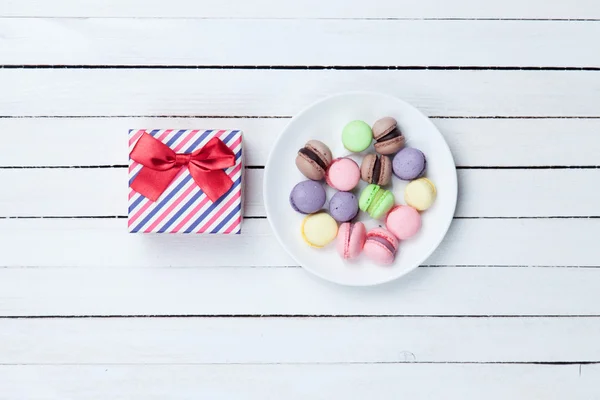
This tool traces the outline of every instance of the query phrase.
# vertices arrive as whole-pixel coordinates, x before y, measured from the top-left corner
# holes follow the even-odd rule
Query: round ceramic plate
[[[274,144],[266,166],[264,180],[264,198],[267,216],[277,238],[290,255],[304,268],[324,279],[344,285],[363,286],[379,284],[396,279],[415,269],[432,254],[444,237],[452,221],[457,199],[457,182],[456,171],[452,155],[442,135],[428,118],[410,104],[389,95],[366,92],[352,92],[329,97],[313,104],[293,118]],[[295,156],[308,140],[317,139],[328,145],[332,151],[334,158],[348,156],[354,159],[360,165],[363,155],[373,151],[372,147],[360,154],[352,154],[342,146],[341,133],[345,124],[356,119],[363,120],[370,125],[383,116],[394,116],[407,141],[407,146],[419,148],[427,157],[426,177],[433,181],[437,188],[437,199],[431,208],[422,213],[422,227],[419,233],[410,239],[401,242],[394,264],[387,266],[376,265],[363,255],[352,261],[345,261],[336,253],[334,241],[323,249],[310,248],[302,239],[300,229],[304,215],[295,212],[290,206],[289,195],[293,187],[299,182],[306,179],[295,166]],[[390,189],[394,193],[397,204],[404,204],[404,189],[407,183],[393,176]],[[384,221],[375,221],[361,210],[357,219],[365,223],[367,229],[384,225]],[[367,184],[361,181],[354,193],[358,195]],[[327,187],[328,200],[336,191]]]

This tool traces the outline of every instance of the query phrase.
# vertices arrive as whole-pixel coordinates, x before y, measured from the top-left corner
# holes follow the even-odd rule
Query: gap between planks
[[[415,65],[411,66],[391,65],[367,65],[363,66],[353,65],[246,65],[171,65],[165,64],[159,65],[127,64],[113,65],[108,64],[104,65],[84,64],[78,65],[66,64],[62,65],[58,64],[23,64],[19,65],[9,64],[0,65],[0,69],[173,69],[178,70],[182,69],[203,70],[352,70],[431,70],[454,71],[600,71],[600,67],[592,66],[479,66],[423,66]]]
[[[31,119],[38,118],[59,119],[63,118],[68,119],[72,118],[81,119],[88,119],[93,118],[104,119],[127,118],[175,118],[202,119],[291,119],[293,116],[283,115],[212,115],[192,115],[189,114],[185,115],[0,115],[0,118],[5,119]],[[468,119],[473,117],[464,117]],[[589,117],[593,119],[597,117]]]
[[[582,216],[572,216],[566,215],[568,216],[454,216],[453,220],[469,220],[486,219],[493,220],[504,219],[506,220],[521,219],[527,220],[532,219],[600,219],[600,215]],[[128,215],[97,215],[75,216],[71,216],[67,215],[63,216],[58,215],[40,216],[30,215],[32,216],[24,216],[21,215],[17,216],[0,216],[0,219],[27,219],[25,220],[34,219],[126,219]],[[244,219],[253,219],[258,220],[267,219],[267,216],[244,216]]]
[[[549,268],[553,268],[590,269],[600,268],[600,265],[490,265],[445,264],[433,265],[424,264],[419,266],[419,268],[468,268],[475,269],[488,268],[492,269],[497,268],[507,269],[538,268],[542,269]],[[254,269],[298,269],[302,267],[298,265],[285,265],[259,265],[237,266],[227,266],[224,268],[235,269],[233,268]],[[8,266],[4,265],[0,265],[0,269],[39,269],[48,268],[47,266],[33,265],[14,265]],[[170,266],[169,269],[175,270],[181,268],[186,269],[194,267],[188,267]],[[79,268],[67,266],[53,266],[50,268]],[[276,317],[279,315],[269,314],[261,314],[261,316],[271,316]],[[551,317],[554,315],[533,315],[541,317]],[[132,268],[136,269],[139,267],[130,267],[124,266],[120,269]],[[306,317],[317,317],[320,315],[306,315]],[[212,267],[203,266],[202,269],[209,269]],[[405,316],[403,315],[389,315],[390,317],[397,316]],[[148,269],[164,267],[146,267]],[[506,317],[512,317],[517,315],[506,315]],[[204,315],[190,315],[201,317]],[[223,266],[213,267],[216,268],[223,268]],[[91,268],[105,268],[103,267],[92,267]],[[454,315],[455,318],[461,315]],[[230,315],[224,315],[225,318]],[[326,317],[331,315],[322,315]],[[464,315],[468,317],[471,315]]]
[[[202,363],[186,362],[168,363],[164,362],[120,363],[109,363],[105,362],[93,363],[0,363],[0,366],[95,366],[99,365],[116,366],[202,366],[218,366],[222,365],[233,366],[267,366],[271,365],[292,366],[301,366],[312,365],[316,366],[353,365],[391,365],[406,364],[429,365],[536,365],[562,366],[575,365],[593,365],[600,364],[600,361],[362,361],[322,362],[233,362],[223,361],[225,362],[206,362]]]
[[[293,116],[285,115],[193,115],[189,114],[181,115],[158,115],[155,114],[151,115],[0,115],[0,119],[88,119],[95,118],[102,119],[137,118],[155,118],[208,119],[291,119]],[[574,119],[578,120],[595,119],[600,119],[600,116],[591,115],[587,116],[571,116],[567,115],[561,116],[516,116],[508,115],[486,116],[455,116],[433,115],[426,116],[431,119],[526,119]]]
[[[409,17],[350,17],[346,18],[340,17],[228,17],[178,16],[50,16],[36,15],[16,14],[14,15],[4,15],[0,16],[1,19],[41,19],[46,20],[69,19],[86,19],[90,18],[99,19],[112,19],[117,20],[122,19],[145,20],[225,20],[238,20],[242,21],[255,20],[259,20],[270,21],[274,20],[291,21],[498,21],[531,22],[593,22],[600,21],[600,18],[524,18],[508,17],[504,18],[484,17]]]
[[[299,319],[362,319],[366,318],[377,319],[405,318],[418,319],[474,319],[478,318],[489,319],[521,319],[525,318],[534,319],[543,319],[548,318],[559,319],[582,318],[600,318],[600,315],[500,315],[423,315],[401,314],[339,314],[231,314],[222,314],[218,315],[202,314],[174,314],[170,315],[152,314],[128,314],[118,315],[114,314],[100,315],[89,314],[89,315],[0,315],[0,320],[5,319],[280,319],[284,318]]]
[[[569,165],[565,166],[559,165],[545,165],[523,166],[463,166],[457,165],[455,169],[468,170],[512,170],[541,169],[599,169],[600,165]],[[17,165],[13,166],[0,166],[0,169],[110,169],[108,168],[123,169],[128,168],[128,165],[122,164],[114,164],[112,165],[48,165],[36,166],[32,165],[28,166]],[[246,165],[244,169],[253,170],[261,170],[266,167],[262,165]]]

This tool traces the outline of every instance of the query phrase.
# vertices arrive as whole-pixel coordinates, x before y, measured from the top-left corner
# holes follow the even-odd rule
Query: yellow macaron
[[[312,247],[319,248],[324,247],[336,238],[338,229],[337,222],[328,214],[324,212],[318,212],[320,213],[311,214],[304,218],[301,228],[302,237],[305,242]]]
[[[429,208],[433,203],[436,197],[437,192],[434,184],[428,178],[420,178],[410,182],[406,187],[404,197],[407,204],[420,211],[423,211]]]

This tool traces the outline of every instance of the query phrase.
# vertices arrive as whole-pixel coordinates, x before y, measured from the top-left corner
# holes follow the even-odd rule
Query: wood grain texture
[[[533,397],[551,400],[569,399],[586,399],[600,395],[600,389],[596,382],[600,377],[600,368],[596,365],[473,365],[438,364],[434,365],[403,363],[399,364],[305,365],[112,365],[101,364],[88,366],[74,365],[47,366],[38,365],[0,366],[0,381],[5,395],[12,399],[62,399],[66,397],[81,399],[109,398],[117,400],[148,399],[157,400],[166,398],[180,400],[202,397],[214,399],[276,399],[303,400],[308,398],[326,400],[339,396],[345,399],[358,400],[373,397],[384,400],[397,399],[399,395],[417,399],[458,398],[466,400],[504,400],[508,398],[516,400],[529,400]],[[300,375],[303,382],[297,382]]]
[[[102,315],[378,315],[448,315],[483,316],[506,315],[600,315],[600,306],[597,301],[597,289],[600,284],[600,268],[511,268],[505,267],[441,268],[419,268],[402,279],[379,287],[357,288],[341,287],[318,279],[299,268],[129,268],[84,268],[80,266],[76,268],[0,268],[0,292],[1,316]]]
[[[127,234],[126,219],[0,219],[0,240],[4,245],[0,257],[0,267],[115,267],[222,267],[292,266],[297,265],[276,242],[266,219],[248,219],[243,222],[242,235],[234,237],[211,235],[159,235]],[[425,265],[499,265],[532,266],[598,266],[600,250],[596,244],[595,232],[600,228],[600,219],[468,219],[454,221],[446,237],[434,254],[426,261]],[[256,252],[257,242],[269,250]],[[33,242],[36,251],[23,251],[30,248]]]
[[[596,101],[600,85],[600,74],[593,71],[426,71],[264,70],[173,70],[70,69],[38,70],[0,69],[0,108],[3,116],[68,115],[108,116],[145,115],[261,116],[292,116],[318,99],[344,91],[369,90],[393,94],[407,101],[431,116],[600,116]]]
[[[0,147],[0,398],[12,399],[365,399],[590,399],[599,398],[600,267],[598,194],[593,183],[598,182],[600,57],[595,39],[600,35],[600,2],[590,0],[481,2],[477,0],[323,1],[109,0],[91,3],[74,0],[0,0],[0,66]],[[318,98],[349,90],[372,90],[395,94],[431,115],[450,145],[459,169],[460,196],[455,220],[444,242],[422,267],[396,282],[373,288],[344,288],[319,280],[297,266],[277,243],[264,216],[261,193],[263,170],[247,169],[247,220],[239,237],[222,237],[126,234],[125,212],[127,151],[124,134],[129,127],[184,128],[243,128],[248,165],[264,166],[272,143],[292,117]]]
[[[2,355],[2,364],[86,365],[93,364],[267,364],[383,363],[404,362],[426,363],[567,362],[600,362],[600,349],[596,344],[600,329],[600,318],[416,318],[136,318],[102,319],[93,318],[73,319],[0,319],[0,339],[5,350]]]
[[[460,190],[455,216],[463,218],[494,217],[577,217],[600,216],[600,194],[593,182],[600,182],[600,169],[578,169],[480,170],[469,169],[458,171],[458,182]],[[0,169],[0,177],[5,193],[0,200],[0,217],[27,216],[127,216],[128,174],[127,168],[104,168],[90,169],[68,168],[64,169]],[[266,215],[263,200],[263,169],[247,169],[245,173],[245,217],[262,217]],[[395,183],[394,194],[400,203],[404,197],[403,185],[399,180]],[[302,179],[298,172],[298,182]]]
[[[305,66],[488,66],[511,67],[600,67],[600,53],[580,44],[589,38],[600,36],[600,24],[593,22],[538,21],[388,20],[275,20],[147,19],[128,19],[12,18],[1,21],[0,34],[3,39],[3,50],[0,54],[0,65],[194,65]]]
[[[275,2],[268,0],[258,0],[250,2],[242,0],[229,1],[207,0],[192,2],[185,0],[173,0],[166,3],[160,0],[107,0],[100,2],[81,2],[77,0],[58,0],[51,3],[44,0],[1,0],[0,5],[0,16],[63,17],[92,17],[211,18],[281,18],[290,19],[313,18],[343,19],[348,18],[414,19],[431,18],[476,18],[581,19],[600,18],[600,6],[594,0],[575,0],[564,2],[541,0],[529,0],[525,3],[517,0],[506,0],[502,2],[482,2],[475,0],[454,0],[450,2],[442,2],[434,0],[403,0],[391,2],[386,0],[374,0],[367,3],[357,0],[332,0],[325,2],[314,0],[306,0],[290,2]]]
[[[0,167],[15,166],[69,166],[126,165],[128,158],[125,142],[125,132],[132,127],[185,129],[190,128],[220,128],[241,129],[245,132],[244,142],[247,165],[256,166],[265,165],[272,144],[289,122],[290,118],[192,118],[128,117],[122,118],[0,118],[0,137],[2,141],[0,148]],[[450,147],[457,165],[462,167],[483,166],[489,167],[532,166],[596,166],[600,164],[597,156],[600,152],[600,119],[459,119],[433,118],[433,122],[440,130]]]

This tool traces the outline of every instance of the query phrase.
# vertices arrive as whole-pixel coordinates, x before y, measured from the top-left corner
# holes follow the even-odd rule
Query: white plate
[[[457,182],[456,171],[452,155],[442,135],[426,116],[406,102],[385,94],[366,92],[352,92],[329,97],[313,104],[293,118],[274,144],[266,166],[264,180],[264,198],[267,216],[277,238],[290,255],[304,268],[324,279],[344,285],[359,286],[375,285],[396,279],[415,269],[433,253],[445,235],[452,221],[457,199]],[[348,262],[339,257],[335,249],[335,242],[322,249],[311,248],[303,242],[300,231],[301,222],[305,215],[294,212],[289,203],[289,195],[293,187],[299,182],[306,179],[295,167],[295,158],[298,151],[310,139],[320,140],[329,146],[335,158],[348,155],[360,164],[362,155],[354,155],[344,148],[341,141],[341,131],[345,124],[352,120],[363,120],[371,125],[378,119],[385,116],[394,116],[407,140],[407,146],[415,147],[423,151],[427,158],[426,177],[433,181],[437,188],[438,196],[433,206],[422,214],[422,227],[420,232],[412,238],[400,242],[399,250],[394,264],[390,266],[376,265],[362,255],[354,261]],[[392,184],[397,204],[405,204],[403,195],[406,182],[394,177]],[[367,214],[361,211],[358,218],[369,229],[376,226],[384,226],[384,222],[371,219]],[[367,184],[362,181],[353,192],[358,195]],[[336,191],[328,187],[327,192],[329,200]],[[364,153],[373,152],[372,147]]]

